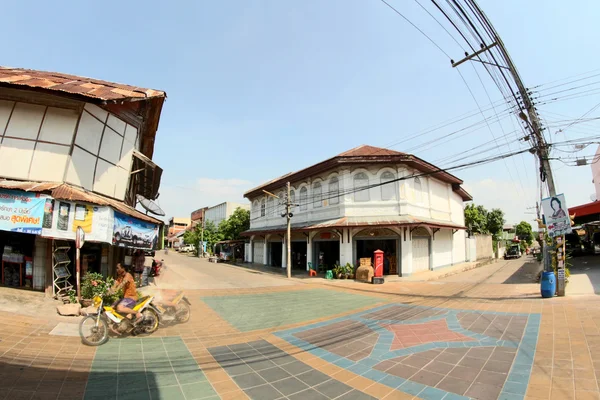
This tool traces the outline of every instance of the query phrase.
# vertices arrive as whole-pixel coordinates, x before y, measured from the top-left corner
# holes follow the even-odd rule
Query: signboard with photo
[[[113,244],[122,247],[126,247],[150,250],[155,249],[158,239],[158,225],[146,222],[115,211],[114,216]]]
[[[550,237],[554,237],[570,233],[572,232],[568,210],[564,194],[560,194],[555,196],[543,199],[542,200],[542,207],[544,214],[546,226]]]
[[[47,196],[41,195],[37,193],[9,190],[0,189],[0,230],[33,234],[40,234],[42,231],[44,208]]]
[[[112,243],[113,219],[113,210],[108,207],[48,199],[44,208],[42,236],[60,239],[66,239],[75,240],[78,227],[82,228],[87,241],[97,242]]]

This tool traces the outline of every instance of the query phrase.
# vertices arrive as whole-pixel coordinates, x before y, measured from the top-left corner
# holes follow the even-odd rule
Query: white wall
[[[337,177],[339,184],[339,194],[354,190],[355,176],[362,173],[368,177],[368,184],[380,183],[382,175],[386,172],[391,173],[395,179],[419,174],[421,173],[401,164],[386,166],[375,165],[358,168],[341,168],[316,175],[304,181],[293,185],[294,201],[298,204],[302,202],[300,195],[302,188],[308,188],[308,204],[304,208],[295,206],[293,224],[313,223],[348,216],[369,216],[373,217],[407,215],[457,223],[462,225],[464,221],[462,199],[458,194],[453,191],[451,185],[430,177],[422,176],[419,179],[421,183],[421,190],[417,193],[414,179],[410,178],[390,184],[394,186],[392,199],[382,200],[382,186],[367,189],[369,201],[358,201],[355,193],[340,195],[338,204],[331,204],[331,190],[329,186],[332,177]],[[261,195],[251,200],[251,229],[257,229],[281,226],[286,222],[281,217],[282,207],[269,206],[270,201],[268,195]],[[314,201],[314,187],[317,182],[321,184],[323,201],[316,205]],[[261,201],[266,203],[266,216],[261,216]],[[285,189],[283,187],[273,192],[283,194]]]
[[[433,269],[446,266],[453,264],[453,257],[452,253],[453,249],[452,236],[452,229],[441,229],[435,233],[435,240],[432,240],[433,252]]]
[[[0,100],[0,176],[20,180],[67,182],[123,201],[128,184],[133,152],[138,146],[137,129],[98,107],[90,104],[85,104],[84,109],[72,108],[62,108],[29,103]]]
[[[459,230],[453,234],[453,264],[461,263],[466,261],[466,230]]]

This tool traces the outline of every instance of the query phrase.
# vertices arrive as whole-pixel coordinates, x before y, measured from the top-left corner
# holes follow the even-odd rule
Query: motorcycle
[[[159,323],[159,314],[152,302],[154,298],[151,296],[146,296],[139,299],[132,309],[141,313],[145,317],[137,326],[127,317],[119,313],[111,306],[104,305],[104,299],[100,296],[95,296],[93,300],[94,307],[97,307],[97,313],[88,315],[82,319],[79,325],[79,333],[83,343],[90,346],[98,346],[107,342],[109,337],[109,329],[113,333],[119,336],[127,334],[137,335],[142,334],[152,334],[158,329]]]
[[[183,292],[179,292],[169,303],[153,303],[153,306],[159,311],[159,324],[162,326],[175,322],[176,323],[184,323],[188,322],[191,316],[191,304]]]
[[[151,277],[155,277],[160,276],[160,271],[163,265],[164,260],[158,261],[155,258],[152,263],[152,266],[150,274]]]

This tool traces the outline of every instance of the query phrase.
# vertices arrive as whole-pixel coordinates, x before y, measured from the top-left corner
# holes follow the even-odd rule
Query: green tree
[[[483,234],[488,233],[487,218],[488,213],[486,209],[482,206],[476,206],[475,204],[471,204],[466,206],[464,211],[465,219],[465,224],[468,232],[470,236],[477,233]]]
[[[219,225],[219,231],[222,235],[224,240],[235,240],[240,239],[242,233],[250,228],[250,211],[238,207],[228,219],[223,221]]]
[[[207,252],[212,253],[215,244],[220,241],[224,239],[222,234],[217,227],[212,221],[206,221],[204,226],[203,239],[207,244]],[[199,231],[203,228],[199,225]]]
[[[525,221],[521,221],[515,228],[515,232],[518,237],[521,241],[521,247],[523,250],[526,246],[530,246],[533,242],[533,232],[532,227],[529,223]]]
[[[487,214],[486,229],[493,237],[493,239],[497,241],[499,239],[502,232],[505,221],[504,218],[504,212],[499,209],[493,209]]]

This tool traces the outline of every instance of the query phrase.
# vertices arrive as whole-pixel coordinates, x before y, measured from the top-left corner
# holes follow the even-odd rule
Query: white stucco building
[[[406,276],[417,272],[445,267],[465,261],[465,236],[463,202],[473,199],[462,187],[460,179],[412,155],[381,148],[363,145],[299,171],[282,176],[248,191],[244,196],[251,202],[251,228],[245,233],[250,239],[247,254],[247,261],[285,267],[286,258],[284,206],[275,199],[264,194],[263,189],[284,198],[285,186],[288,181],[292,184],[291,200],[294,204],[292,223],[292,268],[309,269],[309,264],[331,268],[337,263],[358,264],[359,258],[372,257],[373,251],[379,249],[386,252],[386,273]]]
[[[246,203],[224,202],[217,205],[207,208],[204,214],[206,221],[212,221],[217,227],[223,220],[227,220],[234,212],[238,208],[245,210],[250,210],[250,204]]]

